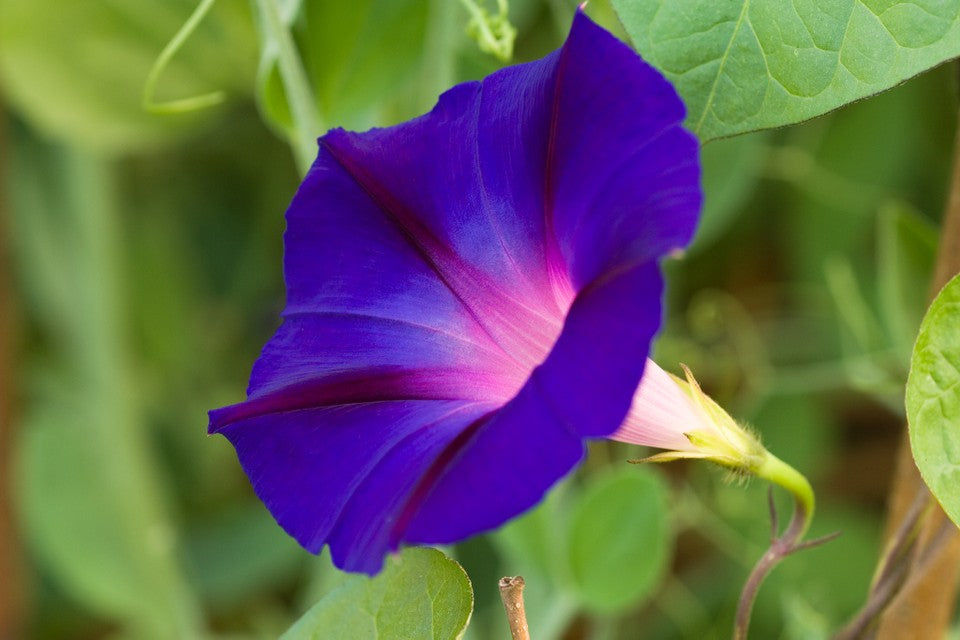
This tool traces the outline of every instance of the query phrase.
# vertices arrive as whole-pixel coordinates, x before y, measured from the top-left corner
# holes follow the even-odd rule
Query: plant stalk
[[[0,109],[0,577],[0,638],[13,638],[22,636],[23,594],[27,591],[22,583],[23,574],[20,561],[13,517],[12,474],[14,431],[14,376],[15,311],[10,278],[9,239],[10,228],[8,214],[9,198],[5,189],[8,179],[2,162],[7,148],[4,133],[5,115]]]
[[[913,565],[900,590],[880,617],[876,638],[880,640],[921,640],[946,637],[960,581],[960,533],[938,505],[933,505],[933,511],[920,531],[917,547],[917,555],[928,559],[921,564]],[[960,127],[958,127],[947,206],[943,219],[940,245],[931,288],[931,299],[955,274],[960,273]],[[906,430],[900,446],[897,466],[891,491],[887,527],[887,538],[891,539],[909,514],[910,506],[916,494],[927,491],[913,460]]]
[[[783,535],[772,540],[770,547],[757,562],[751,572],[742,590],[737,609],[733,636],[734,640],[746,640],[753,606],[760,587],[771,571],[787,556],[804,547],[801,543],[804,533],[809,526],[811,512],[807,511],[803,504],[797,499],[795,510],[791,521]]]
[[[278,63],[280,73],[293,120],[294,131],[290,142],[294,152],[301,175],[305,175],[317,154],[316,140],[324,129],[309,80],[290,30],[281,18],[277,0],[255,0],[263,19],[265,30],[277,45]]]
[[[523,593],[525,582],[522,576],[508,576],[500,579],[499,584],[500,596],[506,612],[512,640],[530,640],[530,636],[526,617]]]
[[[808,530],[815,508],[815,498],[812,488],[807,479],[793,468],[769,452],[765,452],[764,458],[758,466],[750,470],[755,475],[780,486],[790,492],[795,501],[795,509],[791,520],[783,534],[779,535],[777,514],[771,492],[770,505],[772,530],[770,547],[756,563],[747,580],[741,594],[736,613],[733,636],[734,640],[746,640],[748,632],[752,608],[761,585],[770,572],[787,556],[797,551],[821,544],[833,538],[832,536],[804,543],[803,538]]]

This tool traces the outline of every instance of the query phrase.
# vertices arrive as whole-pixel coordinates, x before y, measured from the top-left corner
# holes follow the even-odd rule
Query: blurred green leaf
[[[577,597],[572,592],[569,557],[566,551],[566,540],[570,523],[570,508],[579,498],[582,488],[570,478],[555,485],[535,508],[510,521],[490,535],[491,540],[499,551],[502,558],[501,567],[502,574],[521,575],[527,580],[524,595],[529,624],[538,639],[551,640],[563,637],[564,631],[580,608]],[[504,625],[502,607],[498,602],[494,614],[496,628],[500,629]],[[478,638],[486,638],[472,623],[469,634]]]
[[[316,91],[319,108],[326,121],[333,125],[356,129],[365,129],[377,123],[372,114],[415,78],[423,57],[423,47],[429,4],[420,0],[361,0],[349,3],[305,0],[302,26],[297,35],[305,54],[305,62]]]
[[[346,640],[350,639],[405,640],[416,638],[439,640],[450,640],[461,637],[469,621],[473,607],[473,593],[469,578],[459,565],[437,550],[428,548],[407,548],[401,553],[388,558],[384,569],[377,577],[354,576],[319,602],[282,636],[284,640],[316,639]]]
[[[651,469],[624,466],[594,478],[575,504],[568,540],[571,571],[576,592],[584,606],[594,611],[607,614],[623,611],[651,593],[666,568],[669,557],[670,532],[667,520],[667,490],[659,476]]]
[[[37,145],[16,145],[15,156],[31,197],[15,200],[33,208],[15,210],[14,229],[28,228],[34,236],[16,252],[19,270],[28,273],[48,259],[33,252],[51,245],[64,271],[56,284],[42,285],[38,295],[39,308],[56,312],[40,317],[39,329],[50,337],[53,364],[39,366],[17,455],[18,504],[30,535],[28,539],[55,579],[79,602],[101,614],[116,618],[133,634],[147,638],[196,636],[203,625],[198,605],[181,572],[177,557],[177,533],[167,513],[166,498],[144,427],[138,384],[128,365],[123,344],[125,321],[120,283],[118,218],[111,172],[102,158],[75,150]],[[61,197],[52,201],[34,190],[43,184]],[[27,220],[43,220],[41,224],[23,226]]]
[[[875,246],[864,233],[874,228],[877,214],[890,200],[904,200],[927,212],[942,211],[953,150],[952,143],[956,121],[957,95],[951,84],[956,73],[953,65],[946,65],[881,95],[848,106],[825,117],[781,132],[790,145],[771,155],[768,168],[791,185],[791,191],[777,193],[776,210],[784,215],[778,253],[792,274],[821,286],[824,260],[838,253],[851,261],[860,279],[874,275]]]
[[[260,504],[249,504],[225,512],[204,525],[187,532],[184,547],[189,580],[206,601],[226,606],[255,595],[265,587],[280,584],[290,579],[299,568],[305,556],[303,551],[276,523]]]
[[[907,358],[923,317],[927,299],[926,283],[930,281],[936,255],[938,235],[936,228],[924,219],[911,207],[903,203],[890,203],[881,210],[878,220],[877,265],[879,296],[881,315],[898,351],[902,348]]]
[[[912,358],[906,393],[906,403],[910,440],[914,459],[924,480],[953,521],[960,524],[960,276],[956,276],[943,288],[930,307],[922,323]]]
[[[414,81],[423,58],[423,48],[430,3],[413,0],[360,0],[351,3],[299,0],[281,5],[281,19],[293,30],[303,64],[315,95],[317,108],[323,122],[351,129],[365,129],[379,123],[380,110],[408,84]],[[277,45],[264,34],[258,94],[264,111],[270,121],[290,135],[293,125],[291,114],[277,66]]]
[[[824,274],[828,290],[837,308],[840,322],[851,342],[849,349],[852,354],[879,348],[883,343],[883,335],[880,324],[862,291],[856,275],[849,260],[842,256],[836,255],[827,260],[823,266]]]
[[[717,141],[704,146],[701,151],[702,179],[704,203],[696,235],[689,251],[694,252],[708,247],[720,236],[733,220],[746,199],[752,191],[761,175],[769,138],[767,134],[759,132],[755,134]]]
[[[99,2],[60,2],[56,0],[0,0],[0,82],[11,103],[38,128],[54,137],[105,150],[128,152],[170,140],[171,135],[194,127],[210,115],[207,111],[163,117],[146,112],[141,105],[141,93],[154,60],[195,8],[195,0],[107,0]],[[168,66],[159,80],[157,96],[159,100],[182,98],[221,89],[240,95],[248,94],[254,68],[253,32],[248,10],[243,0],[221,0]]]
[[[817,399],[809,394],[781,395],[775,394],[766,398],[757,412],[753,421],[760,431],[764,446],[812,479],[831,464],[841,427],[830,413],[825,411]]]
[[[78,601],[103,615],[122,620],[143,638],[168,638],[191,632],[183,623],[195,614],[179,579],[166,564],[176,535],[169,524],[151,517],[156,505],[143,504],[138,512],[130,512],[130,479],[115,465],[103,465],[106,444],[96,430],[115,427],[99,410],[78,396],[73,402],[63,397],[32,413],[23,425],[24,434],[18,448],[18,491],[22,514],[32,545]],[[50,381],[63,386],[65,381],[58,378]]]
[[[884,358],[879,356],[889,351],[887,340],[880,322],[862,290],[849,260],[840,256],[834,256],[824,264],[824,273],[829,291],[837,308],[841,337],[842,362],[850,383],[890,406],[895,412],[900,405],[900,398],[902,391],[902,377],[886,365]]]
[[[927,69],[960,55],[960,0],[927,0],[910,2],[891,0],[833,0],[797,3],[783,0],[640,0],[612,0],[617,11],[640,54],[666,74],[683,97],[688,108],[688,126],[704,141],[754,130],[781,126],[813,118],[843,105],[890,88]]]
[[[785,631],[783,635],[785,640],[825,640],[830,637],[831,627],[830,621],[818,610],[800,597],[784,598]]]
[[[324,546],[319,554],[307,563],[309,573],[307,582],[297,597],[298,606],[299,610],[307,610],[322,598],[347,582],[355,578],[352,574],[346,573],[336,568],[332,561],[329,546]]]
[[[569,493],[576,493],[573,487],[564,482],[551,489],[544,500],[533,509],[510,521],[491,535],[493,541],[508,560],[511,573],[522,573],[529,578],[532,572],[536,577],[531,583],[541,580],[550,580],[555,586],[562,585],[567,581],[569,570],[564,561],[562,550],[564,542],[562,530],[566,522],[561,504]]]

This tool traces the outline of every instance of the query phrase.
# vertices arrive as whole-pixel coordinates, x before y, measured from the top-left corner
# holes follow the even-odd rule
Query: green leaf
[[[649,468],[625,466],[596,478],[581,496],[575,507],[568,540],[571,571],[577,596],[585,607],[600,613],[614,613],[627,609],[651,593],[665,569],[669,553],[669,528],[667,520],[667,490],[659,476]]]
[[[688,109],[688,125],[703,141],[759,129],[776,127],[803,121],[892,87],[925,70],[960,55],[960,0],[791,0],[611,0],[640,54],[667,75],[684,99]]]
[[[354,576],[311,608],[301,619],[282,636],[283,640],[321,639],[328,640],[406,640],[411,638],[439,640],[450,640],[462,637],[472,613],[473,595],[470,581],[460,565],[433,548],[407,548],[400,554],[389,557],[382,572],[374,578]]]
[[[428,14],[428,4],[419,0],[362,0],[358,2],[307,2],[304,8],[304,28],[298,32],[298,39],[305,53],[305,63],[316,91],[320,111],[327,122],[349,128],[365,128],[376,123],[370,114],[404,89],[406,84],[414,80],[423,58],[423,46]]]
[[[906,203],[888,203],[881,211],[878,219],[877,262],[880,307],[882,318],[895,346],[900,347],[908,354],[922,320],[927,298],[926,284],[930,281],[937,249],[937,229],[922,217]]]
[[[218,111],[214,110],[162,117],[146,112],[141,105],[142,91],[153,62],[196,6],[196,0],[112,0],[80,3],[51,0],[0,0],[0,82],[6,97],[20,113],[47,135],[95,148],[124,153],[160,144],[175,133],[189,131]],[[255,60],[254,41],[248,10],[243,0],[221,0],[171,61],[158,81],[157,100],[179,99],[218,90],[245,95],[253,77]]]
[[[906,393],[906,405],[911,446],[914,458],[924,480],[952,520],[960,525],[960,276],[955,276],[941,291],[930,307],[922,323],[913,353]]]

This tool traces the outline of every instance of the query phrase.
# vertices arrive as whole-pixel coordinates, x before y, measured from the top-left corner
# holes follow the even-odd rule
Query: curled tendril
[[[215,0],[202,0],[187,20],[160,53],[149,72],[143,90],[141,103],[143,108],[151,113],[162,114],[173,114],[199,110],[220,104],[225,98],[225,91],[216,91],[189,97],[159,102],[155,100],[156,87],[162,74],[174,56],[182,47],[213,7]]]
[[[518,31],[509,21],[507,0],[497,0],[497,13],[495,14],[482,7],[478,6],[473,0],[460,0],[471,16],[468,26],[468,34],[476,40],[481,51],[492,55],[505,64],[512,59],[514,43]]]

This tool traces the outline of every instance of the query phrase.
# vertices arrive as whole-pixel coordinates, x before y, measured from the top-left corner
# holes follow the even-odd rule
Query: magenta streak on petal
[[[536,292],[537,288],[531,279],[531,273],[520,266],[517,261],[512,248],[505,239],[504,235],[496,216],[492,214],[492,207],[490,195],[488,191],[480,157],[480,144],[475,144],[473,150],[473,159],[477,176],[477,185],[482,203],[481,209],[492,230],[496,236],[497,243],[515,275],[520,281],[524,283],[529,291]],[[481,110],[483,106],[483,99],[484,85],[481,83],[474,113],[473,123],[474,129],[473,133],[475,138],[479,138],[479,124],[481,120]],[[555,297],[551,301],[554,307],[548,310],[553,313],[555,317],[563,318],[569,306],[569,301],[564,302]]]
[[[383,368],[379,370],[369,369],[337,375],[327,375],[322,378],[290,386],[244,402],[212,411],[209,433],[213,434],[236,422],[269,414],[324,407],[401,400],[456,400],[487,402],[509,397],[510,390],[504,387],[501,379],[485,371],[472,371],[461,369],[408,370]]]
[[[346,507],[353,497],[374,474],[377,467],[393,453],[415,438],[419,437],[427,430],[435,430],[458,414],[468,412],[482,411],[483,403],[471,403],[462,405],[424,424],[398,441],[391,442],[377,452],[376,460],[371,460],[364,471],[355,479],[349,491],[341,496],[341,507],[335,515],[332,523],[329,528],[331,538],[336,537],[337,529],[342,526]],[[388,548],[396,549],[409,518],[409,514],[414,511],[423,499],[420,489],[422,481],[407,492],[397,497],[403,505],[399,516],[392,517],[386,532]],[[444,446],[439,458],[443,458],[447,451],[459,449],[469,439],[469,435],[475,428],[494,409],[490,408],[484,415],[473,421],[465,428],[460,428]],[[377,532],[370,530],[369,537],[373,537]],[[434,463],[425,475],[430,475]],[[444,438],[443,434],[437,433],[436,437]]]
[[[299,316],[314,317],[335,317],[347,320],[370,320],[383,323],[390,323],[404,325],[449,339],[477,349],[494,359],[502,359],[505,363],[509,361],[495,343],[491,344],[486,335],[478,336],[478,341],[470,340],[471,336],[446,330],[426,324],[403,318],[395,318],[367,313],[360,313],[349,311],[326,310],[312,311],[297,311],[283,310],[282,317],[287,319]]]
[[[525,376],[545,358],[562,329],[563,315],[550,317],[529,307],[510,296],[478,269],[467,263],[446,244],[437,239],[432,232],[401,204],[380,188],[362,167],[352,162],[347,154],[340,153],[326,137],[320,140],[326,149],[408,239],[411,245],[446,286],[464,305],[468,311],[496,344],[516,363]],[[554,271],[554,282],[566,279],[566,275]],[[563,285],[555,285],[555,292],[565,291]]]
[[[559,117],[559,100],[561,85],[567,58],[568,49],[565,44],[560,50],[556,66],[554,84],[551,97],[549,127],[545,159],[544,188],[544,240],[546,268],[553,290],[554,298],[565,302],[565,306],[561,305],[564,316],[572,303],[576,290],[570,278],[569,271],[557,238],[554,223],[555,192],[554,185],[554,171],[556,139]]]
[[[424,501],[450,464],[471,441],[485,424],[489,421],[494,412],[492,411],[475,420],[459,433],[443,450],[430,466],[417,483],[406,502],[403,510],[392,528],[389,541],[390,547],[394,549],[398,547],[411,521]]]

